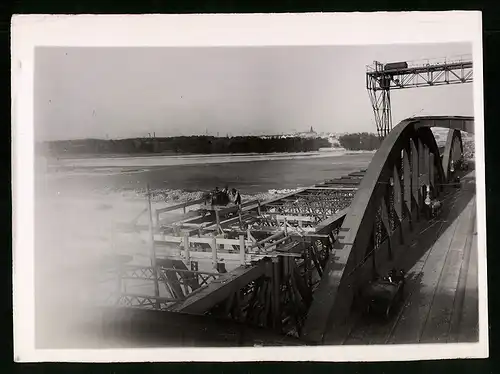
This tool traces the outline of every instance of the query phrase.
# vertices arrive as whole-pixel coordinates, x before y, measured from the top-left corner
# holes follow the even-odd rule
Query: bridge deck
[[[378,318],[353,314],[346,334],[335,336],[335,332],[331,331],[325,334],[325,344],[342,344],[426,343],[473,342],[478,340],[477,253],[475,183],[474,174],[470,173],[462,182],[462,189],[451,197],[447,209],[443,211],[439,219],[421,228],[421,232],[409,246],[410,251],[413,247],[417,257],[405,259],[406,263],[398,264],[408,270],[408,274],[404,300],[386,321]]]

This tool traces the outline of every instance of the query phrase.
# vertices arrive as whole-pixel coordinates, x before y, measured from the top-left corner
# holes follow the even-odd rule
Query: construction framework
[[[385,139],[383,146],[376,154],[368,169],[308,187],[269,201],[249,200],[240,206],[214,207],[205,205],[204,200],[187,201],[177,205],[153,211],[148,202],[149,225],[135,228],[148,245],[143,248],[133,246],[134,252],[121,249],[122,262],[116,261],[101,284],[110,292],[104,305],[127,313],[164,314],[166,319],[173,315],[188,319],[205,315],[207,326],[213,326],[214,321],[229,321],[252,328],[259,328],[279,336],[287,335],[309,344],[335,342],[349,326],[348,319],[357,293],[369,279],[385,273],[408,253],[407,244],[432,220],[426,212],[432,199],[456,193],[454,179],[460,172],[456,167],[463,158],[462,130],[473,134],[473,119],[468,117],[422,117],[405,120]],[[442,150],[438,148],[431,127],[449,128],[447,144]],[[249,341],[242,331],[240,341]],[[183,217],[167,214],[176,211]]]
[[[133,261],[118,263],[109,272],[116,276],[107,277],[109,296],[106,301],[107,305],[168,311],[227,318],[248,324],[272,329],[278,332],[300,336],[313,293],[317,287],[347,209],[353,198],[364,174],[363,170],[340,178],[326,181],[264,202],[249,199],[240,206],[215,207],[207,206],[202,198],[153,211],[148,207],[144,212],[150,212],[150,225],[142,227],[136,224],[135,229],[149,245],[141,251],[120,251],[121,256],[151,258],[148,265],[131,264]],[[169,220],[169,212],[180,212],[183,219]]]
[[[423,87],[429,87],[456,84],[469,83],[473,81],[473,66],[471,56],[461,56],[453,60],[446,59],[421,61],[415,62],[397,62],[384,64],[374,60],[373,65],[367,66],[366,79],[366,85],[370,98],[375,117],[378,134],[380,138],[384,138],[392,129],[392,122],[391,101],[390,90]]]

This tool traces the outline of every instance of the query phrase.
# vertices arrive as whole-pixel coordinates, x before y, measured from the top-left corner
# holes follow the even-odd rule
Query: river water
[[[113,158],[69,160],[52,162],[49,173],[39,176],[47,186],[47,191],[54,191],[60,193],[105,193],[143,190],[148,183],[153,190],[179,190],[187,192],[206,191],[217,186],[221,188],[227,184],[240,190],[242,194],[252,194],[263,193],[269,190],[291,189],[310,185],[367,167],[373,153],[356,153],[332,152],[323,154],[319,153],[266,156],[205,156],[152,158],[142,157],[131,157],[128,164],[126,158]]]

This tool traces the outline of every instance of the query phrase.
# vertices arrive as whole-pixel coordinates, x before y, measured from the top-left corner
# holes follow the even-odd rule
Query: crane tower
[[[373,65],[367,66],[366,79],[366,84],[374,112],[379,137],[384,138],[392,129],[391,101],[390,94],[390,90],[421,87],[428,87],[473,82],[472,60],[471,56],[462,56],[454,60],[445,59],[435,60],[428,60],[417,63],[404,62],[382,63],[374,61]]]

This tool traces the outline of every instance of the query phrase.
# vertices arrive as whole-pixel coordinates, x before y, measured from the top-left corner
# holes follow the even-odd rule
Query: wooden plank
[[[308,216],[303,216],[285,215],[278,213],[271,213],[267,212],[262,215],[262,217],[268,218],[272,218],[277,219],[282,221],[286,219],[288,221],[294,221],[311,222],[315,222],[315,218]]]
[[[463,256],[468,234],[467,229],[470,225],[470,207],[467,208],[460,217],[457,229],[451,243],[440,277],[434,296],[426,323],[425,323],[420,342],[423,343],[447,343],[454,303]]]
[[[361,179],[355,178],[342,178],[340,179],[331,180],[327,182],[326,181],[326,185],[359,185],[361,181]]]
[[[415,277],[420,277],[420,282],[419,289],[412,293],[403,310],[398,323],[389,339],[389,343],[405,343],[414,344],[420,342],[421,333],[424,326],[432,303],[434,292],[438,283],[441,271],[444,265],[449,248],[458,224],[458,219],[455,219],[444,231],[439,237],[434,244],[420,274],[415,274]]]
[[[366,173],[364,172],[358,171],[360,172],[355,172],[347,174],[350,176],[357,177],[364,177]]]
[[[222,220],[220,223],[221,227],[224,228],[228,225],[230,225],[234,223],[239,222],[240,217],[236,216],[225,220]],[[249,215],[250,211],[258,208],[258,205],[255,206],[247,207],[242,208],[242,211],[246,213],[241,217],[244,218],[249,217]],[[216,223],[208,223],[210,224],[205,227],[204,226],[204,230],[214,230],[218,227]]]
[[[181,312],[196,314],[201,314],[213,307],[250,282],[264,275],[265,265],[263,262],[256,265],[248,267],[239,267],[229,273],[226,273],[217,280],[212,282],[206,287],[195,293],[191,294],[188,299],[169,308],[170,311]]]
[[[162,245],[160,244],[163,242],[165,242],[165,244],[170,243],[178,244],[182,243],[183,237],[179,236],[173,236],[161,235],[155,234],[154,237],[155,243]]]
[[[235,205],[228,207],[220,208],[216,209],[221,217],[226,215],[230,213],[234,213],[238,211],[241,207],[241,209],[246,208],[257,208],[258,204],[258,200],[254,199],[256,200],[250,200],[245,202],[240,205],[242,206],[235,206]]]
[[[158,258],[165,257],[172,259],[177,259],[184,260],[185,256],[181,253],[179,251],[167,248],[163,248],[159,247],[157,251]],[[212,260],[212,251],[201,252],[203,251],[190,251],[190,258],[195,261],[204,260]],[[224,261],[239,261],[239,253],[232,253],[220,250],[216,253],[220,259],[224,259]]]
[[[196,200],[188,201],[164,208],[156,209],[156,213],[163,213],[172,211],[185,208],[189,206],[195,205],[203,203],[206,200],[202,198]]]
[[[183,242],[183,237],[171,236],[155,235],[155,243],[161,245],[166,245],[170,243],[179,244]],[[199,244],[212,244],[212,237],[188,237],[189,243],[194,244],[198,243]],[[217,244],[226,245],[239,245],[240,243],[238,239],[230,239],[220,238],[216,237]],[[249,246],[253,243],[250,241],[246,241],[245,244]]]
[[[259,261],[265,258],[271,258],[273,257],[293,255],[295,258],[295,254],[288,254],[280,252],[279,248],[275,251],[270,249],[273,247],[290,238],[283,238],[281,241],[273,243],[267,247],[268,251],[250,250],[246,249],[245,259],[245,263],[249,264],[256,261]],[[159,246],[157,250],[157,258],[162,259],[179,260],[183,261],[187,260],[185,254],[176,249],[167,248]],[[217,260],[226,262],[237,263],[241,262],[241,255],[239,251],[230,252],[226,250],[218,249],[216,253]],[[212,250],[202,251],[194,251],[190,250],[189,255],[191,260],[201,262],[213,262],[214,255]]]
[[[470,261],[469,263],[465,288],[464,302],[462,310],[462,313],[459,330],[459,342],[477,342],[479,338],[479,305],[478,301],[479,297],[478,290],[478,257],[477,234],[475,229],[472,236],[471,245]]]
[[[457,290],[453,306],[453,310],[450,325],[449,333],[447,341],[449,343],[454,343],[458,342],[459,338],[459,329],[462,316],[462,311],[465,297],[467,274],[470,261],[471,248],[472,244],[472,235],[467,236],[467,243],[466,241],[464,256],[461,267],[457,286]]]

